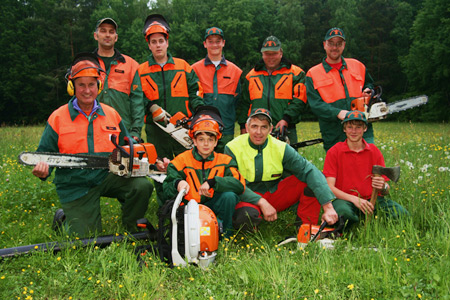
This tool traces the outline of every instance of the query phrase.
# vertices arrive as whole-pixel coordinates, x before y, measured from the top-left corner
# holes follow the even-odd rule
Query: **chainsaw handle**
[[[325,221],[324,220],[316,234],[312,237],[310,241],[313,242],[318,238],[320,234],[323,230],[323,229],[329,224]]]

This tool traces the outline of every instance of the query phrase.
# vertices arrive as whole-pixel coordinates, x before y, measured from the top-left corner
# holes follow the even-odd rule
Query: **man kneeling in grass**
[[[347,223],[347,227],[358,222],[360,217],[364,214],[374,214],[375,208],[370,201],[373,187],[380,190],[377,201],[377,207],[383,211],[390,217],[397,218],[409,215],[408,211],[399,204],[385,196],[389,194],[389,185],[386,181],[389,179],[385,176],[373,177],[371,168],[375,165],[385,166],[384,158],[379,149],[373,144],[369,144],[363,139],[363,135],[367,128],[368,123],[364,113],[357,111],[349,111],[342,122],[344,131],[347,137],[344,142],[340,142],[333,146],[327,153],[323,172],[332,191],[337,198],[333,203],[334,208],[338,214]]]
[[[225,237],[231,236],[233,228],[232,223],[232,218],[236,204],[239,202],[239,195],[243,193],[245,188],[245,181],[242,175],[237,171],[237,162],[228,155],[214,152],[214,149],[222,135],[222,130],[223,126],[218,109],[212,106],[200,106],[193,117],[190,127],[189,134],[193,140],[195,146],[192,150],[188,150],[175,157],[168,166],[167,173],[167,177],[163,184],[165,195],[168,199],[173,198],[182,190],[186,190],[185,200],[189,200],[193,199],[200,203],[205,205],[211,209],[223,223]]]

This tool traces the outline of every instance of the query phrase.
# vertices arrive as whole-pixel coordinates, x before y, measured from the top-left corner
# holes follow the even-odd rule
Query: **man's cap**
[[[329,29],[326,34],[324,40],[325,41],[326,41],[334,37],[339,37],[343,39],[345,42],[345,35],[342,29],[341,29],[337,27],[332,27],[334,28]]]
[[[148,41],[150,35],[156,33],[160,33],[165,35],[167,39],[169,38],[169,34],[170,28],[167,21],[165,19],[162,15],[158,14],[150,14],[146,19],[144,23],[143,33],[146,40]]]
[[[261,52],[270,51],[277,51],[281,49],[281,43],[279,39],[274,36],[268,36],[264,41],[262,45]]]
[[[360,111],[356,110],[355,111],[351,111],[347,112],[343,121],[342,120],[342,124],[346,123],[346,122],[355,120],[364,122],[367,126],[368,124],[368,122],[366,117],[364,113]]]
[[[96,25],[95,30],[96,31],[101,24],[105,23],[110,24],[114,26],[116,31],[118,30],[118,26],[116,22],[111,18],[107,17],[109,18],[103,18],[99,20],[98,21]]]
[[[218,35],[222,37],[224,40],[224,35],[223,30],[217,27],[211,27],[207,29],[206,28],[204,39],[205,41],[207,37],[213,35]]]
[[[66,75],[69,81],[79,77],[96,77],[96,78],[100,77],[100,72],[105,72],[101,67],[96,56],[93,53],[88,52],[80,53],[76,55],[72,63],[71,67]]]
[[[269,110],[268,110],[264,108],[254,108],[256,109],[252,109],[251,114],[250,112],[249,118],[252,118],[258,115],[260,115],[265,116],[268,120],[271,125],[272,121],[272,118]]]
[[[222,135],[223,128],[223,124],[219,110],[213,106],[203,105],[205,106],[199,106],[193,116],[191,123],[189,127],[189,136],[194,139],[195,133],[200,132],[208,132],[216,135],[219,140]]]

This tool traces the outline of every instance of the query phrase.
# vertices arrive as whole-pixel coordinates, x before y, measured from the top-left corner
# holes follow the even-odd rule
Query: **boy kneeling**
[[[245,188],[245,180],[238,171],[236,162],[230,156],[213,151],[222,135],[222,123],[219,112],[216,107],[208,106],[203,106],[197,110],[190,125],[189,134],[194,143],[194,148],[186,151],[174,158],[168,166],[167,173],[167,177],[163,183],[166,199],[174,198],[181,190],[185,189],[187,193],[184,199],[188,201],[192,199],[211,208],[219,220],[223,221],[223,226],[225,237],[229,237],[233,231],[232,218],[236,204],[239,202],[239,195],[243,193]]]
[[[333,146],[327,153],[325,160],[323,172],[327,180],[328,185],[337,198],[333,203],[334,208],[339,216],[341,216],[348,226],[359,221],[359,216],[366,214],[374,214],[375,208],[370,201],[372,190],[374,188],[381,190],[376,202],[378,207],[385,212],[387,216],[397,218],[410,215],[401,205],[390,199],[383,197],[389,194],[389,186],[386,181],[387,177],[383,176],[377,177],[372,176],[372,167],[375,165],[385,166],[383,155],[377,147],[373,144],[369,144],[363,139],[363,135],[367,128],[367,120],[364,114],[359,111],[349,111],[342,122],[344,131],[347,137],[344,142],[340,142]]]

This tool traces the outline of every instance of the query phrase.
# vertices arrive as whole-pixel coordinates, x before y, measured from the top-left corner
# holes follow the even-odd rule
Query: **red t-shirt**
[[[384,159],[379,149],[373,144],[369,144],[364,140],[365,147],[362,151],[358,152],[350,150],[346,142],[340,142],[330,148],[326,155],[323,172],[326,177],[332,177],[336,178],[335,186],[344,192],[350,194],[366,199],[370,199],[372,191],[372,179],[371,181],[372,167],[375,165],[385,166]],[[386,176],[384,180],[388,180]]]

